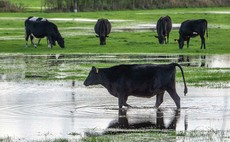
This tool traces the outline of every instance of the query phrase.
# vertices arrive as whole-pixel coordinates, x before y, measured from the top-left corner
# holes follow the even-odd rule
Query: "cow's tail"
[[[186,97],[186,95],[188,91],[187,86],[185,80],[184,73],[182,68],[179,64],[175,63],[173,63],[175,67],[176,66],[179,67],[181,71],[183,79],[185,89],[184,87],[184,94]]]
[[[206,36],[208,39],[208,22],[206,21],[205,29],[206,31]]]

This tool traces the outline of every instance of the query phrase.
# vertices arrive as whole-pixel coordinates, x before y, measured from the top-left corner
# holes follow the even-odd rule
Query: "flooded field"
[[[16,140],[26,141],[35,140],[42,140],[56,138],[67,138],[71,140],[78,139],[90,135],[101,135],[110,133],[114,133],[146,131],[146,132],[155,130],[164,129],[176,130],[176,133],[187,132],[195,130],[213,130],[228,131],[230,127],[230,115],[229,106],[230,98],[229,96],[230,88],[213,88],[188,86],[188,95],[183,97],[183,84],[177,82],[177,91],[181,99],[181,110],[177,111],[174,103],[167,93],[159,110],[153,108],[155,101],[155,97],[149,99],[143,98],[129,97],[128,102],[134,108],[125,109],[121,111],[118,110],[118,100],[107,92],[107,90],[100,86],[90,87],[88,88],[83,85],[83,81],[92,65],[135,63],[160,63],[179,62],[184,66],[208,68],[230,68],[229,55],[184,56],[176,55],[155,55],[151,54],[147,55],[123,54],[119,55],[115,54],[96,54],[54,55],[10,55],[0,55],[0,138],[9,136]],[[217,137],[218,140],[227,137],[225,136]]]

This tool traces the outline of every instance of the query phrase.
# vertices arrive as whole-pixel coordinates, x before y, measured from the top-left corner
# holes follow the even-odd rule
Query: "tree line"
[[[42,5],[46,11],[74,11],[75,6],[76,7],[78,11],[92,11],[109,10],[113,10],[134,9],[148,9],[165,8],[186,7],[202,7],[223,6],[230,6],[230,0],[43,0],[43,4]]]

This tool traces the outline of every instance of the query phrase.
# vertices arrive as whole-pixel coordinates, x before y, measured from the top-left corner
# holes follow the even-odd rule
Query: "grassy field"
[[[228,8],[203,8],[201,9],[178,9],[156,10],[119,11],[96,12],[62,13],[0,13],[0,19],[1,23],[0,30],[0,42],[1,44],[0,53],[17,53],[38,54],[61,53],[161,53],[192,54],[229,54],[228,42],[225,38],[229,36],[230,31],[230,27],[228,23],[230,23],[230,14],[214,14],[209,11],[229,11]],[[140,31],[136,30],[135,32],[130,30],[120,31],[118,33],[117,29],[136,27],[145,24],[153,24],[157,22],[158,18],[163,15],[170,15],[174,24],[178,24],[187,19],[193,19],[204,18],[208,20],[209,26],[208,32],[209,36],[206,40],[207,46],[207,50],[200,50],[200,39],[199,37],[191,39],[190,45],[189,49],[185,48],[182,50],[178,50],[178,44],[173,40],[179,38],[178,29],[173,30],[170,35],[170,43],[167,45],[160,45],[154,35],[156,35],[156,31],[148,29]],[[45,40],[43,40],[40,46],[36,49],[32,48],[24,48],[25,43],[24,38],[24,20],[31,15],[39,17],[46,17],[56,24],[59,28],[60,32],[65,39],[66,48],[62,49],[57,46],[52,49],[48,49]],[[108,38],[106,46],[99,46],[99,39],[95,37],[95,34],[93,28],[96,20],[102,17],[107,18],[112,21],[112,32]],[[77,19],[75,20],[58,21],[51,18],[67,18],[71,19],[76,18],[91,19],[95,21],[81,21]],[[128,20],[130,21],[117,22],[112,20]]]

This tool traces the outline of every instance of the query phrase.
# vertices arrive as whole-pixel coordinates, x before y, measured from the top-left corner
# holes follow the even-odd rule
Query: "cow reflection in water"
[[[156,119],[155,123],[154,120],[145,120],[147,119],[142,120],[138,120],[138,121],[133,123],[129,123],[129,121],[126,114],[126,110],[122,109],[123,110],[119,110],[119,115],[118,120],[116,120],[110,123],[106,132],[106,133],[118,133],[121,131],[116,131],[114,132],[112,129],[111,131],[108,129],[114,128],[119,129],[169,129],[176,130],[176,128],[177,120],[178,120],[180,116],[180,112],[179,110],[175,110],[174,114],[171,118],[170,124],[166,126],[165,122],[164,121],[164,113],[159,108],[156,112]]]

